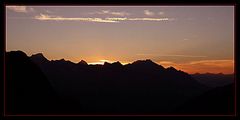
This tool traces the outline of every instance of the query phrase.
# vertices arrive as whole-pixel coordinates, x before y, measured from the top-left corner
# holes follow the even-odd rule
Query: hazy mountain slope
[[[31,60],[38,64],[51,82],[56,90],[63,96],[68,97],[72,97],[78,100],[82,106],[83,106],[87,109],[104,112],[116,112],[137,113],[141,112],[145,113],[158,112],[170,112],[186,100],[205,91],[206,87],[200,84],[192,78],[189,74],[179,71],[172,67],[166,69],[150,60],[139,60],[127,65],[123,65],[118,62],[112,63],[106,63],[103,65],[88,65],[83,61],[76,64],[69,61],[65,61],[64,59],[51,61],[46,60],[43,55],[40,54],[31,56]]]
[[[234,94],[235,96],[234,84],[230,84],[230,85],[223,86],[221,87],[217,87],[202,94],[194,98],[187,101],[186,102],[185,104],[180,107],[176,113],[199,114],[213,114],[217,115],[217,114],[221,115],[234,114]]]
[[[207,86],[212,88],[219,87],[227,85],[234,83],[234,74],[220,74],[222,73],[216,74],[207,73],[205,74],[196,74],[198,73],[190,75],[199,82]]]

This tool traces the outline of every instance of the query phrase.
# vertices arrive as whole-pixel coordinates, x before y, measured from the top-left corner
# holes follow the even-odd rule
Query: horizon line
[[[15,52],[19,51],[24,53],[25,54],[26,54],[26,56],[30,58],[31,57],[34,55],[38,55],[38,54],[42,55],[45,59],[49,61],[58,61],[62,60],[72,62],[70,63],[76,64],[80,63],[82,61],[86,62],[88,66],[89,65],[99,65],[103,66],[106,62],[107,63],[111,64],[119,62],[122,66],[128,65],[129,64],[133,64],[134,62],[141,61],[147,61],[149,60],[154,63],[160,66],[161,66],[166,69],[169,68],[173,67],[174,68],[175,68],[176,70],[181,71],[185,72],[191,75],[196,74],[217,74],[230,75],[235,74],[235,71],[231,72],[233,73],[216,72],[217,73],[213,72],[191,72],[193,73],[189,72],[191,73],[184,71],[186,70],[182,70],[177,68],[177,70],[176,67],[175,65],[175,67],[172,65],[171,65],[167,67],[166,67],[163,65],[156,62],[149,58],[145,59],[142,59],[136,60],[132,62],[123,63],[120,61],[114,61],[104,60],[100,60],[97,62],[91,62],[89,63],[84,60],[81,60],[78,62],[77,63],[70,60],[65,59],[63,58],[59,59],[55,59],[55,60],[54,59],[50,60],[44,56],[45,55],[41,52],[35,54],[27,55],[25,52],[21,50],[7,51],[5,49],[5,53],[10,52]]]

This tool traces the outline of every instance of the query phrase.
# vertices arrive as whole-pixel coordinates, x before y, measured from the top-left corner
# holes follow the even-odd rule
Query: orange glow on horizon
[[[234,61],[232,60],[202,60],[200,61],[193,61],[185,63],[177,63],[170,61],[165,61],[155,62],[160,65],[161,65],[165,68],[167,68],[171,66],[179,70],[186,72],[190,74],[199,73],[214,73],[233,74],[234,72]],[[105,63],[103,62],[113,63],[117,61],[105,60],[107,59],[102,59],[95,62],[91,62],[87,64],[94,65],[98,64],[102,65]],[[124,62],[118,61],[122,64],[125,65],[133,62]]]
[[[158,64],[164,66],[162,67],[167,68],[171,66],[179,70],[186,72],[190,74],[199,73],[218,73],[229,74],[233,74],[234,72],[234,60],[228,59],[230,60],[201,60],[193,61],[182,63],[178,63],[171,61],[158,61],[160,62],[152,61]],[[67,58],[64,60],[67,60],[77,63],[82,60],[87,60],[86,62],[90,65],[102,65],[105,63],[103,62],[113,63],[118,61],[114,59],[115,58],[106,59],[102,59],[105,57],[101,56],[94,56],[96,57],[91,57],[83,59],[78,58],[74,57]],[[135,61],[119,61],[122,65],[130,64],[131,63]],[[49,57],[49,59],[47,54],[46,57],[49,60],[57,60],[58,58],[53,59],[52,57]]]
[[[91,62],[87,64],[94,65],[98,64],[103,65],[104,63],[105,62],[112,63],[112,61],[106,60],[100,60],[96,62]]]
[[[194,61],[186,63],[176,63],[169,61],[162,61],[158,62],[158,63],[166,68],[171,66],[177,68],[175,69],[181,70],[190,74],[199,73],[218,73],[229,74],[233,74],[234,72],[234,61],[232,60],[202,60],[200,61]]]
[[[93,65],[97,65],[98,64],[102,65],[106,62],[109,63],[113,63],[118,61],[114,61],[102,59],[102,60],[97,61],[95,62],[91,62],[87,64]],[[119,62],[124,65],[129,63],[126,62]]]

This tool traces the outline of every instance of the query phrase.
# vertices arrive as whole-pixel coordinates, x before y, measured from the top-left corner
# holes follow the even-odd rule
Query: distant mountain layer
[[[104,63],[104,65],[89,65],[83,60],[76,64],[69,61],[65,61],[64,59],[51,61],[47,60],[42,54],[37,54],[27,58],[26,54],[20,51],[15,51],[11,52],[7,52],[6,58],[7,64],[6,63],[7,71],[7,81],[18,81],[18,84],[13,83],[9,83],[9,85],[15,85],[15,87],[8,87],[9,89],[18,88],[18,91],[25,90],[25,92],[20,92],[8,93],[13,96],[17,95],[24,99],[31,98],[32,96],[29,92],[38,97],[59,101],[55,103],[58,107],[58,109],[49,109],[51,113],[67,113],[66,108],[72,113],[83,114],[170,114],[179,113],[178,108],[183,105],[187,106],[186,102],[203,95],[209,88],[193,78],[192,76],[182,71],[177,70],[173,67],[165,68],[149,60],[139,60],[127,65],[123,65],[119,62],[111,63]],[[34,99],[30,106],[33,104],[41,103],[42,99]],[[24,97],[22,93],[27,93],[29,97]],[[20,112],[21,107],[19,107],[20,102],[16,106]],[[211,113],[215,113],[214,108],[208,112]],[[57,96],[51,99],[49,96]],[[223,105],[228,103],[221,102]],[[34,107],[33,109],[38,109],[38,107]],[[49,91],[51,95],[47,95]],[[198,109],[196,108],[188,108],[191,109]],[[47,104],[46,105],[51,104],[51,102]],[[13,74],[14,78],[11,77]],[[44,97],[45,93],[47,96]],[[64,107],[63,103],[66,104]]]
[[[207,73],[205,74],[192,74],[191,76],[199,82],[209,87],[219,87],[231,84],[234,82],[234,74],[220,74],[222,73],[216,74]]]
[[[202,94],[185,102],[182,106],[178,108],[178,112],[182,114],[201,114],[205,115],[209,114],[213,114],[217,115],[218,114],[225,115],[234,114],[234,110],[236,106],[237,105],[234,105],[235,100],[233,96],[235,96],[236,95],[234,87],[234,84],[231,84],[220,87],[217,87]]]

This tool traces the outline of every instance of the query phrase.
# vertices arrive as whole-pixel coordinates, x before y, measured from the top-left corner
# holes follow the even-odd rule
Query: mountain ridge
[[[146,60],[139,60],[130,64],[122,65],[120,62],[108,63],[107,62],[103,65],[88,65],[83,61],[78,64],[76,64],[64,59],[50,61],[43,58],[43,54],[27,57],[25,53],[13,51],[14,52],[7,52],[7,59],[6,57],[8,72],[7,79],[11,81],[17,81],[22,84],[16,84],[20,90],[23,88],[29,88],[25,85],[32,86],[27,91],[34,93],[34,89],[37,92],[46,91],[44,86],[50,86],[63,101],[66,99],[71,99],[70,101],[64,102],[68,105],[58,110],[66,113],[67,106],[71,106],[72,112],[84,112],[102,114],[102,113],[109,114],[110,113],[117,114],[121,113],[126,114],[144,114],[157,113],[166,114],[174,112],[179,106],[183,105],[186,101],[196,97],[209,90],[207,86],[201,84],[189,74],[171,67],[165,69],[165,68],[148,59]],[[38,81],[38,75],[47,77]],[[23,84],[20,79],[25,79],[29,82]],[[33,103],[42,102],[35,98]],[[21,111],[21,107],[19,107],[17,111]],[[14,57],[9,56],[9,53],[11,53]],[[57,112],[56,108],[51,110]],[[17,77],[18,74],[23,74],[19,77]],[[27,98],[32,98],[29,94]],[[14,79],[11,78],[13,73]],[[36,81],[33,79],[37,76]],[[20,102],[16,103],[21,106]],[[33,70],[36,73],[32,74]],[[16,87],[10,87],[9,89],[14,88]]]
[[[153,64],[158,65],[162,67],[163,67],[163,66],[154,62],[150,59],[145,59],[137,60],[127,64],[123,64],[119,61],[111,62],[113,63],[108,62],[104,62],[103,64],[90,64],[88,63],[84,60],[80,60],[80,61],[76,63],[69,60],[65,60],[64,58],[55,60],[49,60],[42,54],[44,53],[38,53],[34,54],[30,56],[29,56],[32,60],[37,61],[41,61],[42,59],[42,62],[47,60],[48,61],[67,61],[75,64],[79,64],[92,65],[100,65],[104,66],[104,64],[117,64],[121,65],[120,64],[123,66],[135,64],[150,64],[155,65]]]

